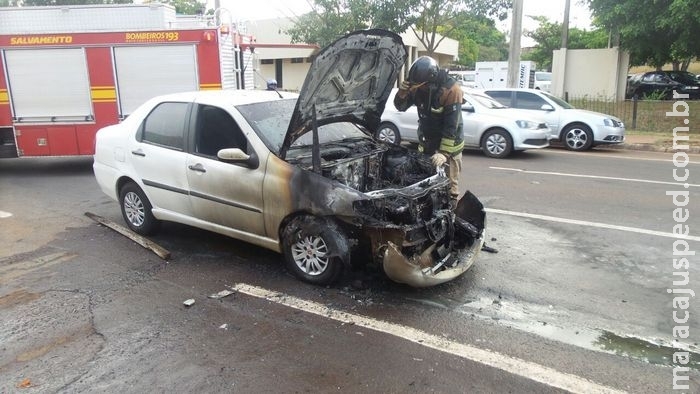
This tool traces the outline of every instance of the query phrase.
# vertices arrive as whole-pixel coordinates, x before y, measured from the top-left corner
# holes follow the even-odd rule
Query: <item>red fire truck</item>
[[[94,135],[99,128],[116,123],[128,116],[137,106],[156,95],[197,89],[254,88],[245,84],[247,79],[241,72],[245,63],[250,61],[252,39],[234,33],[224,27],[172,30],[88,32],[45,34],[0,34],[0,158],[34,156],[90,155],[94,153]]]

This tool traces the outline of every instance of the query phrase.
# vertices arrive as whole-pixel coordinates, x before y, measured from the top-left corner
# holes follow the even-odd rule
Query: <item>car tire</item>
[[[513,142],[509,133],[502,129],[494,129],[486,132],[482,138],[481,147],[486,156],[494,158],[505,158],[513,151]]]
[[[296,277],[306,282],[317,285],[329,285],[337,281],[341,276],[344,270],[343,256],[347,254],[347,240],[343,238],[342,231],[332,222],[311,216],[298,216],[287,224],[282,233],[282,245],[285,262],[288,270]]]
[[[590,149],[593,145],[593,134],[590,128],[584,124],[577,123],[569,125],[562,131],[561,139],[566,149],[574,151],[584,151]]]
[[[382,122],[374,136],[380,141],[395,145],[399,145],[401,142],[401,137],[400,133],[398,129],[394,124],[386,122]]]
[[[160,221],[155,218],[152,213],[152,205],[139,186],[132,182],[127,182],[121,189],[119,195],[119,200],[123,217],[128,227],[133,231],[142,235],[149,235],[154,233],[159,227]]]

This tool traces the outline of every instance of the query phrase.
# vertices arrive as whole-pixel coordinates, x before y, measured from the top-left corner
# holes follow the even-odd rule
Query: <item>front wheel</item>
[[[398,128],[394,125],[385,121],[384,123],[381,123],[376,133],[376,138],[380,141],[396,145],[399,145],[401,141],[401,136]]]
[[[302,280],[317,285],[328,285],[337,281],[342,274],[344,268],[342,258],[347,252],[347,240],[343,239],[339,228],[330,222],[309,216],[301,216],[294,219],[287,225],[282,233],[282,245],[286,266],[293,275]]]
[[[158,229],[160,222],[151,214],[152,206],[142,190],[134,182],[129,182],[122,187],[120,191],[120,204],[123,217],[126,223],[131,230],[142,235],[148,235],[153,233]]]
[[[481,146],[483,151],[487,156],[495,158],[503,158],[509,155],[513,149],[513,144],[511,136],[504,130],[488,130],[484,136],[483,135]]]
[[[590,149],[593,144],[593,135],[591,130],[588,126],[581,124],[574,124],[566,127],[562,133],[565,147],[570,150],[575,151],[584,151]]]

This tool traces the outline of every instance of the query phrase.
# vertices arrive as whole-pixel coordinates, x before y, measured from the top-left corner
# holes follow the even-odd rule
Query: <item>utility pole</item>
[[[513,0],[513,10],[512,23],[510,35],[510,39],[508,63],[508,73],[507,86],[510,88],[514,88],[518,87],[518,78],[520,66],[521,41],[522,29],[523,5],[523,0]]]
[[[568,35],[569,29],[570,7],[570,0],[566,0],[565,5],[564,17],[562,27],[562,35],[561,48],[568,48]]]

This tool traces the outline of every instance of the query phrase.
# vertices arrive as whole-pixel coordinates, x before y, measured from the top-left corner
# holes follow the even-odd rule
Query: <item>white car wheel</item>
[[[490,130],[482,137],[482,149],[487,156],[495,158],[502,158],[508,156],[511,152],[513,148],[513,144],[512,139],[508,133],[504,130]]]
[[[566,148],[573,151],[582,151],[590,149],[593,143],[593,134],[588,126],[581,124],[575,124],[566,127],[562,134],[564,142]]]
[[[376,138],[380,141],[385,142],[390,144],[399,145],[401,141],[401,137],[397,127],[390,123],[382,123],[379,127],[376,133]]]

